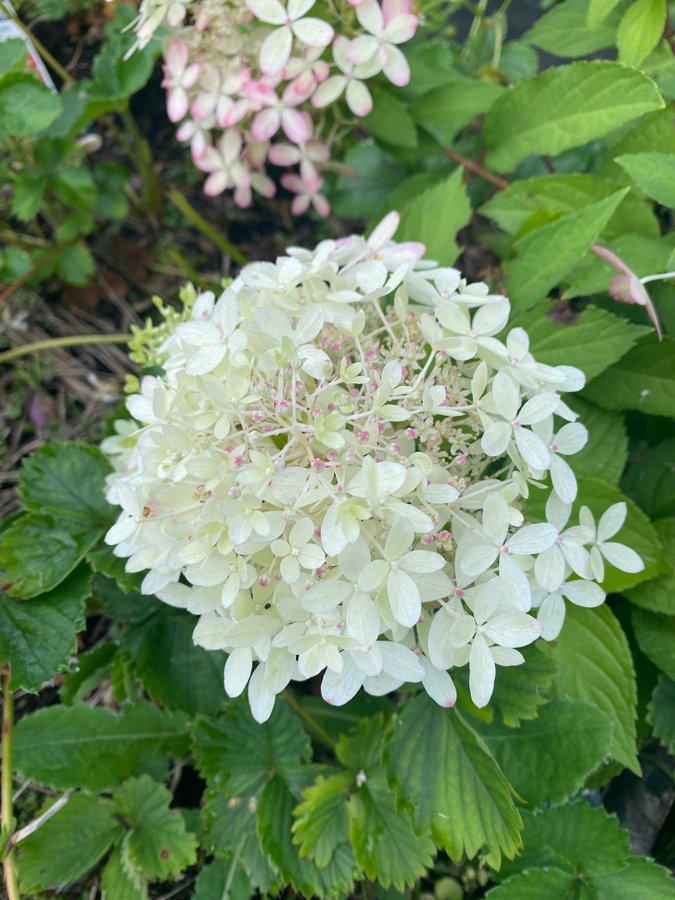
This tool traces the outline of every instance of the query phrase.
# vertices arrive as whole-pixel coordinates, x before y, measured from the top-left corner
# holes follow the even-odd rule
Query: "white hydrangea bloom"
[[[344,704],[361,689],[378,696],[416,682],[440,705],[452,706],[457,696],[450,672],[468,664],[471,696],[479,707],[490,702],[497,666],[522,664],[519,648],[560,633],[566,601],[592,607],[603,601],[604,559],[630,572],[643,565],[631,549],[607,540],[622,527],[626,508],[617,503],[596,523],[584,507],[579,526],[567,527],[578,483],[562,457],[580,451],[588,436],[559,393],[583,387],[583,375],[576,369],[537,364],[522,328],[501,336],[509,316],[509,300],[422,259],[423,245],[391,242],[399,218],[391,213],[368,239],[358,236],[320,243],[313,251],[295,247],[274,263],[253,263],[217,298],[207,291],[196,298],[190,322],[178,321],[161,347],[164,375],[146,378],[127,406],[139,427],[124,426],[106,448],[116,458],[107,496],[122,512],[106,537],[132,572],[147,570],[141,590],[198,616],[193,640],[203,648],[227,650],[224,689],[233,698],[247,689],[254,718],[264,722],[287,683],[323,674],[321,692],[328,703]],[[551,477],[545,522],[527,521],[527,497]]]

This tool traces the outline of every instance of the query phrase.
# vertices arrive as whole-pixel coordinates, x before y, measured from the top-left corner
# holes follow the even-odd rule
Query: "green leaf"
[[[674,417],[675,413],[675,342],[666,338],[661,344],[650,338],[646,338],[611,367],[597,377],[585,388],[584,396],[605,409],[616,410],[634,410],[653,415]]]
[[[59,587],[28,602],[0,597],[0,660],[9,663],[11,668],[11,682],[13,689],[21,688],[31,692],[38,692],[43,683],[68,667],[71,655],[76,652],[76,633],[84,628],[84,602],[90,592],[91,574],[86,565],[81,565]]]
[[[623,417],[619,414],[608,412],[575,396],[569,399],[569,405],[580,417],[580,422],[588,429],[588,442],[581,451],[568,458],[568,462],[578,476],[598,477],[609,483],[617,484],[623,472],[628,455],[628,440]]]
[[[555,804],[563,802],[581,790],[586,779],[609,755],[613,729],[613,722],[593,704],[580,701],[566,700],[554,700],[540,708],[538,719],[523,722],[519,728],[509,728],[500,724],[474,724],[474,728],[483,738],[512,787],[526,801],[530,808],[540,807],[546,802]]]
[[[496,221],[502,229],[517,237],[526,231],[531,231],[536,216],[547,217],[551,220],[578,210],[607,197],[617,188],[616,181],[596,175],[578,173],[556,174],[516,181],[503,191],[499,191],[481,207],[480,212]],[[602,233],[605,242],[628,232],[641,233],[655,237],[659,236],[659,223],[648,204],[636,197],[634,193],[628,193],[621,202]]]
[[[226,654],[219,651],[207,651],[193,643],[192,636],[195,624],[194,616],[186,611],[160,604],[155,610],[148,608],[149,613],[142,621],[130,624],[121,638],[121,646],[130,653],[135,662],[136,672],[152,699],[171,709],[183,710],[193,715],[199,713],[214,714],[224,703],[223,676]]]
[[[662,674],[658,678],[657,685],[653,692],[649,708],[649,715],[655,735],[668,750],[671,754],[675,754],[675,681]]]
[[[136,40],[134,33],[128,27],[136,17],[137,11],[128,3],[117,8],[115,19],[106,26],[107,39],[93,63],[93,80],[88,87],[88,95],[93,99],[107,99],[122,100],[139,91],[148,82],[154,67],[154,62],[160,51],[160,42],[157,37],[153,38],[147,46],[141,49],[136,49],[127,60],[125,56]]]
[[[591,27],[588,22],[588,0],[565,0],[555,6],[538,19],[533,26],[524,36],[524,40],[542,50],[555,56],[573,58],[582,57],[614,45],[618,15],[610,15],[600,24]]]
[[[667,573],[643,582],[626,593],[631,603],[647,610],[668,615],[675,615],[675,569],[673,565],[675,558],[675,518],[654,521],[653,525],[659,540],[664,549],[664,558],[669,569]]]
[[[187,724],[184,715],[160,710],[146,702],[141,701],[119,713],[83,705],[69,707],[53,706],[41,709],[21,719],[15,728],[15,768],[23,777],[58,790],[68,790],[80,787],[93,792],[114,788],[129,777],[148,773],[160,778],[165,775],[168,754],[185,756]]]
[[[505,862],[500,874],[505,877],[530,868],[554,867],[585,879],[610,874],[624,866],[630,857],[626,832],[621,829],[615,816],[608,816],[602,808],[593,809],[583,801],[575,805],[565,806],[533,813],[523,812],[524,829],[523,834],[523,852],[517,859]]]
[[[432,866],[435,850],[434,843],[427,831],[416,835],[409,815],[397,809],[394,796],[388,787],[384,771],[380,768],[365,771],[366,780],[350,798],[348,805],[350,820],[349,834],[357,863],[370,881],[378,881],[385,889],[392,885],[399,891],[411,886]]]
[[[14,37],[0,42],[0,78],[13,70],[22,68],[25,63],[25,59],[27,52],[26,45],[22,39]]]
[[[342,772],[326,778],[319,777],[317,782],[303,791],[303,802],[294,810],[293,841],[298,845],[301,856],[313,860],[319,868],[326,868],[339,845],[349,843],[349,818],[346,803],[347,795],[354,785],[353,775],[348,772]]]
[[[579,700],[594,704],[615,724],[610,751],[613,758],[639,775],[640,769],[636,753],[636,713],[637,695],[634,665],[626,637],[619,623],[607,606],[586,610],[569,604],[564,626],[560,635],[553,644],[542,646],[559,666],[559,673],[554,686],[556,695],[561,699]]]
[[[414,120],[407,108],[390,90],[379,88],[372,88],[373,100],[373,111],[362,119],[363,126],[377,139],[394,146],[412,149],[416,148],[418,144],[417,131]]]
[[[666,0],[633,0],[623,15],[618,27],[616,38],[620,61],[630,66],[639,66],[649,55],[654,49],[663,33],[666,22]]]
[[[81,877],[97,863],[122,831],[121,825],[114,817],[114,805],[109,801],[81,794],[77,794],[69,798],[65,806],[48,819],[32,834],[20,842],[18,865],[22,891],[32,894],[55,886],[62,886]]]
[[[147,776],[127,780],[115,793],[114,798],[117,811],[130,829],[124,839],[126,853],[137,871],[149,880],[164,880],[175,877],[185,868],[196,861],[196,837],[187,831],[183,818],[178,810],[170,808],[172,796],[169,790]]]
[[[546,869],[529,869],[523,873],[514,875],[497,887],[489,891],[485,896],[490,900],[554,900],[572,900],[575,896],[575,880],[572,874],[559,869],[546,867]]]
[[[675,437],[648,449],[635,460],[623,481],[622,488],[653,518],[675,516]]]
[[[36,134],[43,130],[59,115],[61,108],[61,100],[31,74],[13,73],[5,76],[0,83],[0,108],[3,112],[0,122],[0,134],[17,136]]]
[[[494,83],[465,78],[456,75],[452,81],[430,91],[413,104],[410,111],[415,121],[442,144],[449,144],[458,132],[479,115],[486,113],[496,99],[505,89]]]
[[[515,727],[523,720],[536,719],[541,705],[547,703],[551,695],[551,686],[557,671],[555,664],[535,644],[521,650],[526,660],[523,666],[504,667],[500,670],[491,699],[491,706],[496,706],[499,710],[505,725]]]
[[[94,273],[95,269],[94,258],[85,242],[81,241],[75,244],[64,247],[56,258],[55,269],[59,277],[66,283],[77,286],[85,285]]]
[[[631,178],[642,191],[662,205],[670,208],[675,206],[675,155],[655,152],[649,153],[627,154],[615,158],[617,162],[626,170]]]
[[[148,595],[140,596],[140,589],[143,578],[142,573],[128,573],[125,568],[126,560],[113,555],[111,546],[102,543],[88,553],[87,560],[91,565],[94,571],[107,578],[97,578],[94,586],[102,585],[102,594],[107,596],[109,584],[114,582],[119,591],[126,595],[131,595],[131,602],[126,603],[118,596],[110,601],[110,607],[106,606],[112,617],[127,621],[133,621],[145,617],[152,609],[156,608],[154,598]],[[105,606],[106,601],[105,596],[101,601]]]
[[[62,202],[79,210],[92,207],[96,199],[96,187],[91,173],[86,169],[79,166],[66,166],[58,169],[50,187]]]
[[[35,217],[42,203],[45,190],[47,186],[47,177],[34,169],[27,168],[20,172],[13,185],[12,214],[23,221],[28,222]]]
[[[339,707],[329,705],[320,697],[314,697],[310,695],[303,695],[297,698],[304,709],[308,711],[317,722],[334,738],[338,738],[346,732],[358,725],[362,719],[376,716],[379,713],[387,714],[392,712],[394,706],[388,697],[375,697],[360,691],[353,699],[344,705]]]
[[[610,874],[592,879],[591,884],[596,893],[598,900],[635,900],[640,897],[646,900],[673,900],[675,896],[675,887],[669,870],[646,859],[639,857],[632,857],[626,866]]]
[[[637,326],[600,308],[589,306],[580,312],[570,324],[555,319],[552,315],[543,315],[539,306],[528,313],[517,317],[513,324],[518,324],[525,328],[530,339],[530,348],[537,361],[549,365],[571,365],[580,368],[588,379],[592,379],[618,360],[633,347],[638,340],[651,330],[647,327]]]
[[[132,878],[125,868],[125,861],[120,850],[116,847],[110,855],[103,870],[101,884],[103,895],[107,900],[148,900],[147,884],[136,877]]]
[[[588,23],[589,27],[596,27],[604,20],[622,0],[589,0],[588,7]]]
[[[247,876],[236,860],[230,860],[220,859],[202,867],[195,883],[195,889],[191,900],[220,900],[224,897],[233,900],[251,900],[255,893]],[[226,895],[226,887],[230,888]],[[230,872],[234,866],[234,873]]]
[[[665,105],[653,81],[639,72],[616,63],[593,61],[552,68],[528,80],[517,84],[498,99],[487,114],[484,132],[486,143],[494,148],[487,158],[488,166],[499,171],[512,171],[520,161],[533,154],[557,155],[570,148],[580,146],[603,136],[636,118]]]
[[[327,867],[320,869],[313,863],[300,858],[291,838],[292,811],[297,801],[282,778],[275,774],[264,788],[258,807],[258,832],[263,851],[278,869],[284,881],[290,883],[294,889],[309,897],[316,896],[330,900],[349,894],[357,874],[354,863],[354,857],[348,845],[340,844]]]
[[[66,531],[63,522],[51,514],[28,513],[19,515],[3,533],[0,542],[0,577],[8,594],[19,597],[33,597],[53,590],[77,567],[89,549],[100,538],[101,528],[85,531]]]
[[[384,199],[405,177],[405,168],[394,163],[380,147],[372,142],[365,141],[352,148],[346,153],[343,162],[354,173],[354,177],[341,176],[337,178],[330,198],[334,214],[342,217],[368,219],[378,216],[384,204]]]
[[[644,654],[671,679],[675,680],[675,617],[662,615],[638,608],[632,608],[632,623],[638,645]]]
[[[101,528],[108,527],[115,513],[104,497],[105,479],[111,470],[109,463],[100,451],[93,447],[75,442],[64,443],[53,441],[45,445],[25,460],[20,473],[19,496],[24,509],[38,512],[46,510],[68,521],[96,522]]]
[[[416,199],[405,206],[401,212],[401,220],[397,235],[399,241],[418,241],[425,244],[427,257],[436,260],[442,265],[451,265],[459,254],[459,249],[455,241],[456,233],[470,221],[472,210],[463,182],[463,169],[458,168],[443,182],[425,191]]]
[[[612,194],[605,199],[568,214],[527,234],[515,242],[516,258],[507,265],[509,295],[515,309],[524,309],[532,306],[548,294],[574,266],[599,236],[628,192],[627,187]]]
[[[520,846],[519,832],[521,820],[513,802],[508,782],[482,740],[455,710],[442,709],[424,695],[418,695],[410,701],[403,711],[387,749],[388,769],[402,798],[412,806],[415,828],[431,827],[435,841],[454,859],[461,859],[463,852],[471,859],[482,849],[490,865],[498,869],[502,854],[512,857]]]
[[[253,719],[247,706],[240,702],[230,708],[224,717],[216,719],[199,718],[193,730],[194,756],[197,767],[204,778],[228,777],[228,790],[233,796],[247,791],[246,800],[256,792],[250,786],[266,783],[270,769],[288,780],[301,764],[308,761],[311,755],[310,742],[299,721],[284,702],[280,701],[275,704],[272,715],[265,723],[259,724]]]

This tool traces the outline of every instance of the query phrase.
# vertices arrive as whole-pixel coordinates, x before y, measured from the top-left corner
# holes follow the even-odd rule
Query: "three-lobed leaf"
[[[456,860],[464,854],[470,858],[482,850],[491,865],[498,868],[502,855],[513,857],[520,846],[521,818],[514,804],[509,783],[483,741],[457,711],[440,708],[425,695],[418,695],[409,702],[399,717],[387,749],[388,770],[400,796],[412,809],[413,822],[418,829],[430,826],[436,843]]]

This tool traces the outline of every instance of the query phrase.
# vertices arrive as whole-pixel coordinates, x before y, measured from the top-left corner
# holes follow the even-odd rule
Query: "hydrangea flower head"
[[[195,643],[228,652],[224,688],[233,697],[247,689],[254,718],[264,722],[287,683],[321,676],[321,692],[327,703],[344,704],[361,689],[376,696],[416,683],[443,707],[455,704],[454,673],[468,665],[471,696],[479,707],[489,703],[498,667],[523,664],[521,647],[559,634],[567,601],[586,607],[603,602],[604,560],[633,572],[643,564],[630,549],[606,540],[621,528],[625,509],[611,508],[596,525],[586,510],[580,525],[567,527],[578,483],[559,453],[573,455],[588,436],[560,394],[583,386],[583,374],[574,368],[537,364],[520,329],[506,331],[510,301],[423,258],[423,245],[391,241],[399,218],[394,212],[367,239],[358,235],[321,243],[313,250],[290,248],[284,258],[248,265],[217,299],[211,291],[195,296],[188,322],[177,316],[159,348],[164,374],[146,377],[127,407],[139,426],[108,447],[118,463],[107,496],[123,510],[106,538],[131,572],[147,571],[141,589],[196,615]],[[547,484],[546,522],[527,520],[527,496]]]

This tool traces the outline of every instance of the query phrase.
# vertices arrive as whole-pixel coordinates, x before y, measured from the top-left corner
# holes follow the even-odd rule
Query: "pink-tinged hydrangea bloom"
[[[305,18],[305,14],[314,6],[315,0],[289,0],[286,8],[277,0],[247,0],[247,6],[259,21],[272,25],[279,26],[266,37],[260,49],[260,68],[266,74],[280,72],[289,61],[294,37],[307,46],[324,48],[333,38],[334,30],[328,23],[316,18]]]
[[[652,275],[641,278],[619,257],[610,250],[600,245],[593,245],[592,250],[621,273],[613,277],[610,281],[608,288],[609,294],[616,300],[627,303],[640,305],[644,307],[657,332],[659,340],[663,341],[663,334],[656,310],[644,284],[652,281],[666,279],[675,277],[675,272]]]
[[[366,81],[382,72],[396,84],[405,85],[410,74],[398,46],[412,37],[419,23],[406,0],[370,0],[359,2],[355,16],[347,0],[336,0],[334,24],[309,15],[316,0],[140,0],[136,47],[145,46],[160,25],[170,32],[164,48],[168,115],[177,125],[177,140],[189,143],[194,163],[209,175],[204,188],[210,193],[234,189],[238,205],[250,204],[253,191],[272,197],[275,186],[265,171],[268,164],[305,169],[287,182],[298,195],[292,209],[309,208],[326,216],[330,206],[316,188],[327,169],[337,170],[339,164],[331,161],[331,143],[355,117],[368,116],[374,105]],[[270,147],[270,142],[281,130],[287,143]],[[229,148],[238,147],[238,159],[231,158]],[[230,141],[223,138],[232,129],[236,134]]]
[[[188,112],[189,103],[187,91],[195,85],[200,75],[200,64],[189,64],[189,49],[183,41],[175,40],[168,45],[165,54],[164,78],[162,85],[168,89],[167,102],[167,108],[169,119],[173,122],[180,122]]]
[[[563,627],[566,603],[592,608],[603,602],[604,561],[632,573],[644,564],[632,549],[614,540],[624,525],[626,504],[614,504],[597,521],[582,505],[578,523],[568,527],[577,483],[553,474],[552,457],[525,452],[510,436],[514,411],[526,409],[542,446],[557,444],[571,454],[581,448],[585,435],[559,393],[584,387],[581,371],[539,364],[528,352],[525,332],[516,328],[487,344],[475,339],[456,360],[429,344],[426,333],[437,328],[441,341],[465,340],[465,315],[474,322],[491,309],[508,318],[509,300],[421,258],[420,245],[391,242],[399,217],[392,212],[371,235],[323,241],[313,250],[294,247],[275,261],[247,265],[218,298],[205,291],[148,346],[165,374],[148,378],[126,404],[137,425],[121,424],[119,437],[105,441],[115,469],[108,482],[108,500],[120,507],[120,516],[105,537],[130,572],[146,571],[141,590],[195,615],[194,641],[205,649],[227,651],[224,690],[233,697],[246,690],[254,719],[264,722],[289,681],[320,677],[324,701],[343,705],[360,691],[379,696],[417,682],[439,706],[451,707],[457,698],[452,675],[468,666],[470,695],[479,708],[489,704],[500,667],[527,664],[520,649],[540,639],[554,639]],[[317,200],[320,182],[304,162],[295,200],[304,207]],[[527,501],[533,486],[548,495],[545,522],[538,521]],[[481,452],[482,439],[498,421],[510,426],[506,441],[489,440],[491,455]],[[517,349],[527,371],[518,381],[512,377]]]
[[[300,165],[300,176],[290,173],[282,175],[281,182],[284,187],[296,195],[291,204],[291,210],[294,215],[301,215],[309,209],[310,205],[321,215],[325,217],[330,214],[330,205],[327,199],[320,192],[324,182],[313,165],[303,161]]]

